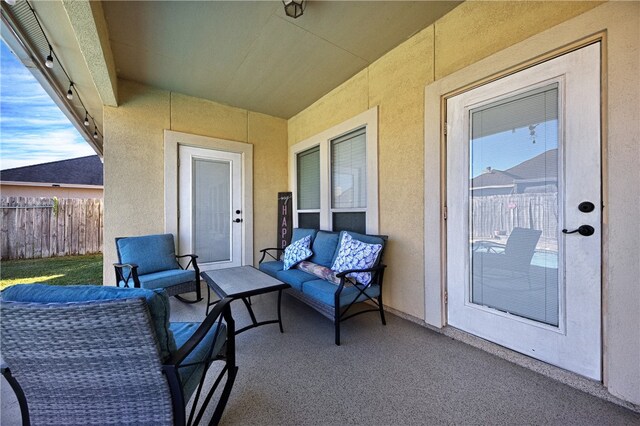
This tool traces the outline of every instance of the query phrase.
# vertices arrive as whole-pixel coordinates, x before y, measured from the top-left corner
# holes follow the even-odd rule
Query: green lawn
[[[72,285],[85,284],[102,285],[103,279],[103,257],[101,253],[91,255],[56,257],[43,259],[9,260],[0,262],[0,290],[15,284],[34,283],[45,283],[55,285]]]

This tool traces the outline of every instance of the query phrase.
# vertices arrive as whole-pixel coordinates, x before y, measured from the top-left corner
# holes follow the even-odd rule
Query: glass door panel
[[[193,194],[192,198],[193,224],[193,245],[195,253],[199,256],[198,263],[222,262],[231,260],[231,229],[232,221],[231,214],[232,210],[231,201],[231,166],[229,162],[204,159],[193,157]]]
[[[559,213],[559,159],[558,84],[553,84],[470,110],[469,177],[469,249],[471,262],[469,302],[553,326],[558,326],[560,295],[558,270],[559,260],[558,233]]]

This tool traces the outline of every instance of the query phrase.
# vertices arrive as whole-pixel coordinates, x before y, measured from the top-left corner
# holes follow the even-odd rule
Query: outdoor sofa
[[[340,323],[354,316],[367,312],[379,312],[382,324],[386,325],[382,297],[382,290],[384,271],[387,266],[381,263],[387,236],[361,234],[349,231],[332,232],[313,229],[295,228],[293,232],[291,245],[286,249],[272,248],[261,249],[262,256],[259,263],[260,270],[290,285],[287,293],[304,302],[334,322],[335,344],[340,346]],[[302,249],[294,250],[299,256],[292,260],[286,258],[290,249],[302,245]],[[359,310],[351,309],[356,305],[361,305],[362,301],[370,303]],[[304,249],[306,241],[308,252]],[[306,260],[297,260],[306,256]]]

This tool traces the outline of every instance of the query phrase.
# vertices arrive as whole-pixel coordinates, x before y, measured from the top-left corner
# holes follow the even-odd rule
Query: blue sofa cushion
[[[318,279],[305,282],[301,292],[327,305],[334,306],[334,299],[338,286],[327,281]],[[352,302],[357,294],[359,294],[359,289],[355,286],[345,286],[341,293],[339,303],[341,307],[348,305]],[[379,285],[372,285],[366,288],[365,293],[370,297],[376,297],[380,295],[380,289]],[[368,300],[367,296],[363,294],[357,298],[357,302]]]
[[[284,262],[284,270],[287,270],[294,266],[300,262],[307,259],[313,255],[313,253],[310,249],[311,240],[311,236],[307,234],[307,236],[295,241],[287,247],[284,251],[283,264]]]
[[[215,359],[216,355],[220,353],[226,340],[226,327],[222,323],[219,332],[217,324],[211,327],[206,335],[187,357],[183,360],[182,364],[187,366],[179,369],[179,373],[185,400],[187,402],[197,387],[203,371],[208,351],[213,343],[214,347],[211,353],[211,360]],[[175,322],[170,324],[170,329],[174,336],[177,347],[180,348],[190,338],[200,325],[200,323],[184,322]]]
[[[313,263],[326,267],[331,268],[333,261],[335,257],[338,245],[340,234],[336,232],[318,231],[312,245],[313,256],[309,260]]]
[[[311,236],[311,240],[312,244],[318,231],[317,229],[298,228],[294,228],[293,231],[291,240],[292,242],[297,241],[307,236],[307,235]]]
[[[121,238],[117,240],[117,246],[119,257],[121,263],[133,263],[138,265],[138,275],[143,275],[155,272],[180,268],[175,257],[175,250],[173,234],[160,234],[134,237]]]
[[[311,274],[302,271],[297,269],[286,270],[280,271],[276,273],[276,278],[283,282],[291,285],[291,287],[297,290],[302,290],[303,284],[308,281],[317,279],[317,277]]]
[[[274,277],[275,277],[277,272],[281,271],[284,269],[284,265],[282,261],[270,261],[268,262],[264,262],[259,265],[259,270],[268,274]]]
[[[139,276],[139,279],[141,287],[147,289],[163,289],[175,285],[196,280],[196,275],[194,270],[173,269]],[[129,286],[133,287],[133,280],[129,279]],[[119,286],[124,287],[124,281],[120,281]]]
[[[345,233],[342,237],[339,249],[339,253],[334,262],[331,269],[337,272],[341,272],[352,269],[365,269],[370,268],[376,265],[383,247],[382,244],[369,244],[355,239],[349,234]],[[347,274],[347,277],[351,277],[363,285],[367,285],[371,282],[372,276],[370,272],[355,272]]]
[[[84,285],[74,286],[55,286],[40,284],[22,284],[12,286],[1,292],[2,299],[6,301],[30,303],[39,303],[46,304],[100,301],[139,298],[145,298],[151,315],[152,323],[158,339],[161,359],[166,359],[176,348],[176,343],[169,327],[170,308],[168,298],[163,290],[150,290],[142,288],[139,289]]]

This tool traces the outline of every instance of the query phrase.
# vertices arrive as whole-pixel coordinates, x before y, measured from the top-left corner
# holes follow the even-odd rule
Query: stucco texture
[[[117,261],[114,238],[118,236],[139,235],[164,232],[164,129],[254,144],[254,249],[275,245],[276,237],[277,192],[287,190],[286,156],[287,148],[287,128],[285,120],[228,106],[202,99],[155,89],[125,80],[119,80],[119,92],[122,101],[118,108],[105,107],[105,120],[107,132],[105,136],[105,194],[104,278],[107,285],[113,285],[112,263]]]
[[[435,27],[435,54],[436,70],[435,79],[438,79],[553,26],[565,21],[597,6],[603,2],[541,1],[467,1],[437,21]]]
[[[169,128],[170,108],[170,92],[149,88],[135,83],[120,80],[119,85],[120,107],[104,107],[105,130],[104,141],[104,240],[104,284],[115,285],[113,268],[112,264],[117,262],[114,238],[123,236],[163,233],[164,213],[164,188],[163,129]]]

